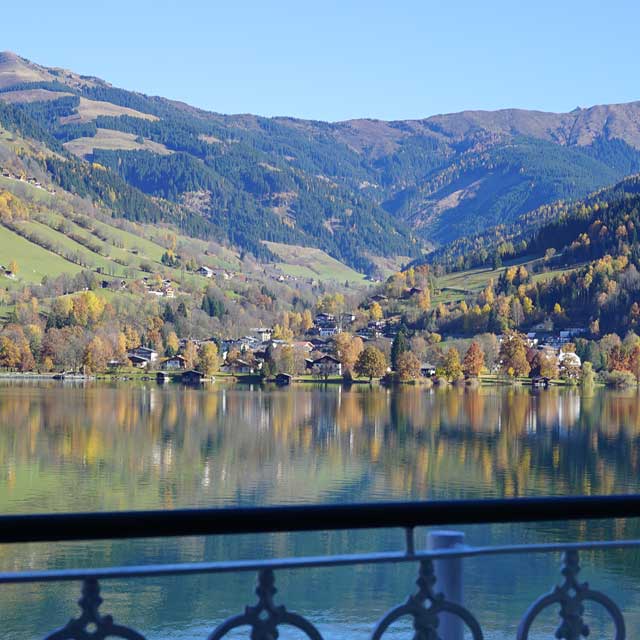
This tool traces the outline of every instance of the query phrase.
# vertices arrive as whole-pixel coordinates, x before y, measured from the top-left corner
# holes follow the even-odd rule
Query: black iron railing
[[[600,497],[540,498],[333,505],[128,512],[0,516],[0,544],[142,538],[390,528],[403,528],[406,533],[406,548],[392,552],[313,557],[299,557],[176,564],[33,571],[0,573],[0,584],[32,582],[82,581],[81,615],[63,628],[45,637],[49,640],[80,640],[109,637],[144,640],[140,632],[115,624],[110,616],[100,615],[99,579],[258,571],[257,604],[245,608],[244,613],[224,621],[208,638],[218,640],[239,626],[250,626],[252,640],[270,640],[277,637],[277,628],[286,624],[296,627],[313,640],[323,638],[311,621],[274,603],[276,570],[314,567],[387,563],[419,563],[417,591],[404,603],[392,610],[373,628],[372,638],[382,638],[389,626],[400,617],[411,617],[418,638],[461,640],[465,626],[474,640],[484,638],[480,622],[463,604],[462,589],[463,558],[491,555],[564,551],[563,582],[534,603],[523,616],[516,639],[528,640],[532,624],[543,610],[554,605],[560,606],[560,623],[556,637],[575,640],[586,637],[588,630],[584,617],[584,603],[590,601],[602,605],[615,625],[615,640],[626,639],[625,620],[618,606],[607,596],[578,581],[579,550],[640,547],[640,540],[613,540],[567,543],[473,547],[464,544],[462,533],[431,531],[427,549],[415,549],[414,528],[424,527],[502,523],[632,518],[640,517],[640,495]]]
[[[155,510],[149,511],[15,515],[0,516],[0,543],[12,543],[183,536],[192,536],[388,528],[404,528],[484,524],[626,518],[640,517],[640,495],[616,495],[608,496],[523,498],[505,499],[364,503],[356,504],[204,509]]]

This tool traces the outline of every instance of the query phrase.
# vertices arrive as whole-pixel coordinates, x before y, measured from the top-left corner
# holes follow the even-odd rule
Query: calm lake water
[[[299,387],[285,389],[220,387],[203,390],[180,387],[1,383],[0,390],[0,505],[3,513],[20,513],[348,502],[390,500],[636,493],[640,488],[639,464],[640,400],[635,390],[627,392],[513,389],[445,390]],[[401,531],[304,534],[47,545],[0,546],[0,570],[170,562],[402,549]],[[103,583],[103,613],[113,613],[118,621],[145,632],[149,640],[205,639],[218,622],[253,602],[254,574],[154,579]],[[365,639],[378,618],[413,591],[417,567],[404,565],[281,572],[277,577],[280,601],[314,621],[327,638]],[[513,638],[518,619],[529,603],[559,580],[559,554],[465,561],[466,602],[483,624],[487,638]],[[35,639],[74,616],[79,585],[0,586],[0,639]],[[582,578],[615,598],[626,614],[630,639],[640,633],[640,553],[615,552],[582,554]],[[640,536],[637,521],[588,524],[501,525],[465,528],[468,542],[475,544]],[[611,637],[610,628],[594,610],[593,638]],[[537,627],[535,638],[553,638],[554,614]],[[389,638],[411,638],[409,628],[397,627]],[[301,638],[283,631],[281,638]]]

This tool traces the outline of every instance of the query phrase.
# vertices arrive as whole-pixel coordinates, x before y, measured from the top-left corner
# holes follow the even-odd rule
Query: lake
[[[640,399],[635,389],[623,392],[517,388],[446,389],[297,386],[286,389],[215,385],[204,390],[177,386],[2,382],[0,386],[0,504],[2,513],[21,513],[355,502],[366,501],[626,493],[639,491]],[[77,567],[402,549],[404,535],[398,531],[348,532],[195,538],[41,545],[0,546],[0,570]],[[113,613],[118,621],[145,632],[149,640],[204,639],[219,621],[253,603],[254,574],[240,574],[103,582],[103,613]],[[280,601],[314,621],[327,638],[367,639],[376,620],[413,591],[417,567],[404,565],[294,571],[277,574]],[[466,603],[482,622],[487,638],[514,638],[518,618],[532,600],[559,581],[559,554],[465,560]],[[0,638],[35,640],[76,614],[79,584],[0,586]],[[640,633],[640,554],[634,551],[584,552],[581,577],[615,598],[626,614],[629,638]],[[640,536],[636,521],[466,527],[467,540],[474,545]],[[550,614],[536,630],[535,638],[552,638],[555,618]],[[609,628],[596,612],[591,638],[606,638]],[[389,639],[412,637],[405,625],[388,634]],[[301,638],[283,631],[281,638]]]

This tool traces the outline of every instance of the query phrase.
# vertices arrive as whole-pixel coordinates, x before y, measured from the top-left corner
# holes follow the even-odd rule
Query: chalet
[[[152,349],[143,346],[137,348],[130,351],[128,355],[130,360],[132,355],[133,356],[144,359],[148,362],[155,362],[158,358],[158,352]]]
[[[196,385],[200,384],[204,381],[205,377],[204,373],[200,372],[196,370],[190,370],[184,372],[181,377],[182,384]]]
[[[377,302],[379,303],[388,301],[388,297],[386,295],[380,294],[375,294],[369,299],[373,302]]]
[[[231,363],[226,364],[222,368],[225,372],[236,374],[254,374],[257,368],[246,361],[241,359],[237,359]]]
[[[320,337],[331,337],[336,335],[340,332],[338,327],[334,324],[320,327],[318,329]]]
[[[312,374],[324,376],[335,375],[342,375],[342,365],[340,361],[332,355],[327,354],[317,359],[312,361],[307,365]]]
[[[165,371],[158,371],[156,375],[156,382],[159,384],[163,384],[167,382],[169,382],[170,378],[169,374]]]
[[[550,385],[551,379],[547,377],[541,376],[537,376],[532,379],[532,386],[536,388],[546,388]]]
[[[197,274],[208,278],[212,278],[214,275],[214,271],[208,267],[203,265],[197,270]]]
[[[181,355],[176,355],[166,359],[162,364],[162,369],[166,371],[173,370],[179,370],[187,368],[187,362],[185,358]]]

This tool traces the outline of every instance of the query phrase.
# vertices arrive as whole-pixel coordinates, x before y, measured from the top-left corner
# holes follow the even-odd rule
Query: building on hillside
[[[336,321],[335,315],[324,312],[321,312],[316,315],[315,319],[315,323],[318,327],[329,323],[333,325]]]
[[[323,376],[338,375],[342,375],[342,366],[341,361],[329,354],[326,354],[317,359],[307,363],[307,367],[313,375]]]
[[[265,327],[259,327],[251,329],[251,330],[257,337],[262,343],[270,341],[272,337],[272,329]]]
[[[129,352],[129,357],[134,356],[145,359],[149,362],[155,362],[158,358],[158,352],[150,348],[141,346],[134,349]]]
[[[199,275],[209,278],[212,278],[214,275],[214,271],[210,268],[206,266],[202,265],[204,266],[200,266],[196,273]]]
[[[166,371],[171,370],[179,370],[187,368],[187,362],[185,358],[181,355],[176,355],[166,359],[162,364],[162,369]]]
[[[334,325],[328,325],[319,327],[318,331],[320,336],[324,338],[336,336],[340,331],[337,325],[333,324]]]
[[[310,341],[295,341],[290,344],[295,350],[310,353],[315,349],[314,344]]]

